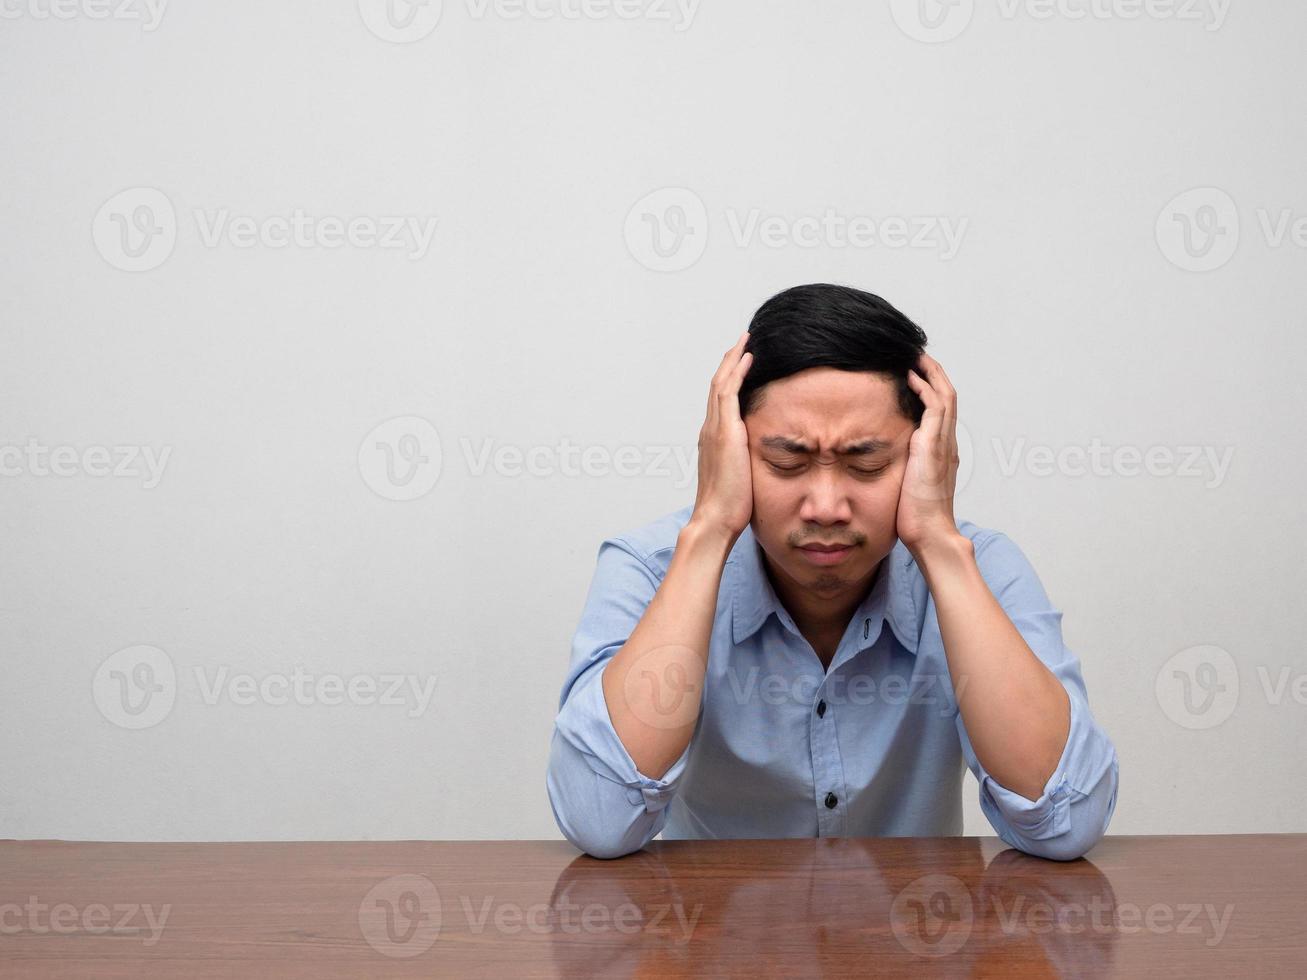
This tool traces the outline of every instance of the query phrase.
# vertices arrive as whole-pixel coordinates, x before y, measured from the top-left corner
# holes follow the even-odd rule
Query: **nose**
[[[799,516],[804,522],[817,525],[826,525],[851,522],[851,507],[844,477],[837,464],[819,464],[810,468]]]

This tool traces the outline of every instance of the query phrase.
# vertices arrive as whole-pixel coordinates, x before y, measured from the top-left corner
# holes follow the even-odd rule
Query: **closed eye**
[[[884,472],[889,468],[888,464],[873,468],[855,467],[848,467],[853,472],[860,475],[874,476]],[[768,465],[778,472],[790,473],[797,472],[805,468],[804,464],[782,465],[774,462],[768,461]]]

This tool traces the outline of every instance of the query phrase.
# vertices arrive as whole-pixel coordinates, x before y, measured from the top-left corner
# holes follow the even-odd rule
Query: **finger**
[[[737,394],[752,365],[754,358],[753,352],[745,351],[726,380],[726,386],[733,394]]]
[[[925,407],[919,428],[930,451],[934,451],[944,424],[946,414],[941,400],[928,383],[913,370],[909,369],[907,382],[922,400]]]
[[[746,329],[724,356],[710,383],[707,403],[706,418],[709,424],[717,424],[717,408],[721,401],[722,393],[727,386],[734,371],[738,369],[740,360],[740,352],[749,339],[749,333]],[[734,390],[738,391],[738,384]],[[752,358],[750,353],[750,363]]]
[[[739,356],[749,336],[747,329],[723,356],[714,378],[723,377],[732,370],[738,361]]]
[[[923,403],[928,409],[932,407],[938,409],[942,408],[941,400],[933,387],[917,372],[910,368],[907,375],[907,381],[910,387],[921,399]]]
[[[921,353],[918,364],[922,369],[923,376],[945,400],[956,404],[956,392],[945,370],[940,362],[924,352]]]
[[[926,430],[930,456],[936,459],[940,467],[938,475],[941,480],[952,482],[960,462],[956,431],[957,419],[957,401],[956,392],[942,365],[938,360],[922,352],[919,359],[919,365],[926,374],[926,378],[917,377],[926,383],[937,400],[939,407],[938,412],[928,406],[924,415],[935,415],[930,424],[926,425],[924,416],[922,428]]]
[[[923,352],[921,356],[923,366],[928,372],[929,383],[941,398],[944,416],[942,428],[947,443],[941,447],[950,461],[958,453],[956,438],[957,408],[957,394],[943,366],[938,360]]]
[[[719,398],[723,404],[738,400],[738,395],[744,379],[753,361],[753,352],[745,352],[720,383],[717,390]]]
[[[919,366],[928,374],[924,379],[937,399],[944,416],[943,427],[951,443],[954,439],[954,430],[957,411],[957,402],[956,393],[938,361],[923,352],[919,359]]]
[[[753,363],[753,352],[745,352],[735,370],[724,385],[721,404],[730,419],[735,420],[742,418],[739,403],[739,393],[744,379]]]
[[[747,329],[737,340],[735,344],[724,355],[710,382],[710,389],[708,397],[709,409],[711,411],[718,389],[734,368],[738,365],[739,354],[749,335]]]
[[[744,375],[753,359],[752,352],[743,351],[749,336],[747,331],[727,354],[726,358],[715,379],[718,388],[722,395],[733,394],[737,392]]]

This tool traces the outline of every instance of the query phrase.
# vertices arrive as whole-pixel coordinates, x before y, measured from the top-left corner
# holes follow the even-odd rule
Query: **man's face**
[[[865,585],[870,575],[895,544],[897,507],[914,423],[900,413],[893,381],[884,375],[824,368],[813,368],[767,384],[760,405],[744,419],[749,436],[753,490],[753,515],[750,524],[772,567],[788,586],[809,592],[816,598],[835,598],[848,589]],[[844,554],[821,556],[801,549],[810,544],[851,545]],[[880,443],[852,454],[840,455],[838,451],[869,443]]]

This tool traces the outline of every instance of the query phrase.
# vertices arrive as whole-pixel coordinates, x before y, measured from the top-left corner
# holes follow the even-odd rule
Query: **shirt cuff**
[[[1115,751],[1109,739],[1093,719],[1086,704],[1072,692],[1068,691],[1071,715],[1067,741],[1057,767],[1046,783],[1040,798],[1033,801],[1005,787],[982,769],[981,790],[1011,827],[1028,839],[1041,840],[1059,836],[1071,830],[1071,804],[1087,796],[1095,787],[1113,762]]]
[[[580,679],[572,691],[557,722],[565,737],[582,748],[593,770],[600,776],[625,786],[627,798],[632,805],[643,804],[648,813],[655,813],[665,808],[673,799],[677,783],[687,764],[690,750],[690,745],[659,780],[640,773],[614,728],[603,691],[602,669],[595,669]]]

